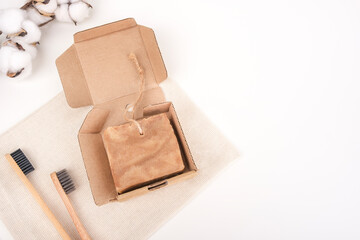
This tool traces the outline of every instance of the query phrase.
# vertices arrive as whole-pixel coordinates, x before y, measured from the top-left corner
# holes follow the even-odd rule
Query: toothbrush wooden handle
[[[87,232],[80,219],[76,213],[69,198],[63,189],[56,174],[56,172],[54,172],[50,174],[50,175],[55,187],[59,194],[72,219],[75,226],[82,240],[91,240],[91,238]]]
[[[71,239],[63,227],[49,208],[39,194],[31,183],[26,176],[22,171],[14,160],[10,155],[11,154],[9,154],[5,155],[6,160],[7,159],[11,166],[17,174],[27,188],[33,196],[42,209],[43,211],[52,223],[59,233],[64,240],[71,240]]]

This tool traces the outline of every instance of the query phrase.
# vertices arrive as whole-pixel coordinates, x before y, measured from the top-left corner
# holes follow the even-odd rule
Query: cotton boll
[[[56,9],[58,5],[57,0],[48,0],[50,1],[46,4],[40,2],[35,4],[35,6],[38,10],[48,13],[54,13],[54,12]]]
[[[32,7],[31,7],[27,9],[27,14],[29,19],[35,23],[36,25],[40,25],[49,21],[53,19],[50,17],[41,15],[37,10]]]
[[[33,21],[29,20],[25,20],[22,24],[22,29],[24,29],[27,33],[24,37],[18,36],[13,39],[16,41],[23,41],[29,44],[36,43],[40,41],[41,36],[41,32],[39,28]]]
[[[70,5],[69,10],[70,15],[74,22],[77,23],[82,21],[88,17],[89,16],[90,8],[88,4],[81,1]]]
[[[69,3],[71,1],[67,0],[57,0],[58,5],[65,4]]]
[[[28,76],[31,72],[32,68],[31,56],[28,52],[19,50],[12,53],[9,59],[9,69],[8,73],[13,73],[14,75],[12,76],[17,77],[19,73],[20,74],[24,77]],[[9,74],[8,75],[10,78]]]
[[[9,60],[12,54],[18,50],[10,46],[2,46],[0,49],[0,72],[4,73],[2,74],[7,74],[7,71],[8,73],[10,67],[9,64]]]
[[[20,81],[26,78],[31,75],[32,71],[32,65],[31,63],[25,67],[21,69],[17,72],[9,72],[3,77],[10,79],[12,81]]]
[[[69,14],[69,5],[67,4],[63,4],[59,5],[55,12],[55,17],[58,21],[63,22],[73,22]]]
[[[70,0],[70,3],[75,3],[80,1],[82,0]]]
[[[17,49],[15,46],[8,45],[10,46],[2,46],[0,50],[0,72],[6,75],[10,78],[15,78],[16,76],[17,80],[21,74],[21,78],[28,76],[31,73],[32,69],[32,61],[31,63],[32,58],[29,52]]]
[[[7,34],[12,34],[21,31],[21,23],[24,21],[26,13],[24,10],[13,8],[9,8],[11,9],[5,9],[0,11],[0,31],[1,31]]]

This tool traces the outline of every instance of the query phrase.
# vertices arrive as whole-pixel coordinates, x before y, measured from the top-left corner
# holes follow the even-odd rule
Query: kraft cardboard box
[[[80,32],[74,35],[74,44],[57,59],[56,63],[68,104],[74,108],[92,105],[93,109],[88,113],[78,134],[79,143],[93,196],[97,205],[102,205],[112,201],[122,201],[132,197],[147,193],[193,176],[197,170],[179,121],[172,103],[166,101],[159,84],[167,78],[167,73],[153,30],[137,24],[134,19],[130,18]],[[182,172],[174,176],[162,179],[121,194],[116,191],[107,156],[102,139],[102,134],[107,127],[119,125],[125,122],[123,116],[126,106],[134,102],[138,95],[139,84],[138,75],[134,68],[133,64],[128,58],[129,53],[134,53],[143,69],[145,76],[145,90],[141,101],[134,114],[137,119],[162,113],[166,113],[173,128],[178,141],[185,168]]]

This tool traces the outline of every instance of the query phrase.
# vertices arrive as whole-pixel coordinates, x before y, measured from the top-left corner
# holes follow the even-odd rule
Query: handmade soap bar
[[[140,134],[138,128],[133,124],[128,123],[118,126],[108,128],[104,131],[103,140],[108,157],[117,192],[122,193],[130,189],[145,183],[149,183],[153,180],[184,171],[184,164],[182,159],[178,142],[167,115],[164,112],[163,114],[155,115],[138,121],[143,131],[143,135]]]

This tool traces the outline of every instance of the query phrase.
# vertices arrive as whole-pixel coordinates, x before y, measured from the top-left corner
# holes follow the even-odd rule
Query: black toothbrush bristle
[[[75,187],[70,176],[67,172],[66,169],[64,169],[56,173],[57,176],[62,187],[66,194],[68,194],[75,190]]]
[[[29,174],[30,172],[34,171],[34,167],[33,166],[25,155],[22,151],[23,150],[19,149],[9,155],[15,160],[15,161],[25,175]]]

